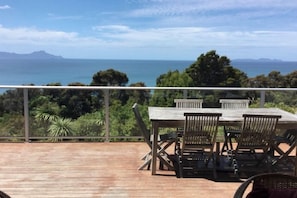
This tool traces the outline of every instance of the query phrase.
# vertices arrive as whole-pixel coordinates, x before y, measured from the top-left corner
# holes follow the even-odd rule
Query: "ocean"
[[[69,83],[78,82],[88,85],[92,82],[92,78],[95,73],[106,70],[111,68],[117,70],[126,74],[129,80],[128,85],[132,83],[143,82],[148,86],[156,86],[156,80],[161,74],[165,74],[170,70],[172,71],[177,70],[182,71],[191,65],[196,60],[183,60],[179,61],[173,60],[111,60],[75,59],[4,59],[0,59],[0,85],[21,85],[25,84],[44,85],[51,83],[60,83],[63,85],[68,85]],[[231,62],[232,66],[239,69],[244,72],[250,77],[254,77],[262,74],[266,75],[272,71],[279,71],[283,76],[296,70],[297,70],[297,62],[277,61],[238,61]]]

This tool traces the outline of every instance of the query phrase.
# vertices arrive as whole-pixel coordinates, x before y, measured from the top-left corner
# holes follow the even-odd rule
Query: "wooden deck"
[[[232,197],[234,192],[241,183],[237,181],[215,181],[203,177],[199,178],[176,178],[174,171],[158,171],[158,175],[152,176],[151,171],[143,170],[140,171],[136,169],[142,164],[141,157],[147,152],[148,148],[145,143],[120,143],[115,143],[1,143],[0,176],[0,190],[5,192],[13,198],[43,198],[47,197],[60,198],[64,198],[115,197],[206,197],[210,198],[215,197]]]

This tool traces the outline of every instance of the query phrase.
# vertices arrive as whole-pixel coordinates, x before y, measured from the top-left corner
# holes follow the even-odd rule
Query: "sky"
[[[156,60],[196,60],[200,55],[215,49],[219,56],[226,56],[230,59],[237,59],[250,58],[254,59],[265,58],[297,61],[297,0],[291,0],[0,0],[0,51],[25,54],[43,50],[51,54],[62,56],[66,58],[101,59],[133,59]]]

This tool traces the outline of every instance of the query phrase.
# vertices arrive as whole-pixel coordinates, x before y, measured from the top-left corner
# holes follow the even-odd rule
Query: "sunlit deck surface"
[[[13,198],[24,197],[28,198],[59,197],[63,198],[74,197],[88,198],[89,197],[209,197],[232,197],[234,192],[241,183],[238,181],[223,181],[214,181],[205,177],[193,178],[176,178],[175,172],[166,170],[158,171],[158,175],[152,176],[151,171],[145,170],[137,170],[142,163],[141,157],[148,151],[148,146],[144,143],[140,142],[134,143],[121,143],[117,142],[115,143],[1,143],[0,176],[0,190],[5,192]]]

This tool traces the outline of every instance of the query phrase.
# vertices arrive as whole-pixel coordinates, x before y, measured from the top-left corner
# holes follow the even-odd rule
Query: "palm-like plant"
[[[51,121],[51,124],[48,129],[49,135],[51,137],[50,140],[54,142],[59,141],[57,140],[62,139],[61,137],[69,136],[69,135],[73,134],[73,130],[71,126],[72,122],[72,120],[71,119],[67,119],[58,117],[58,118],[55,119]]]

